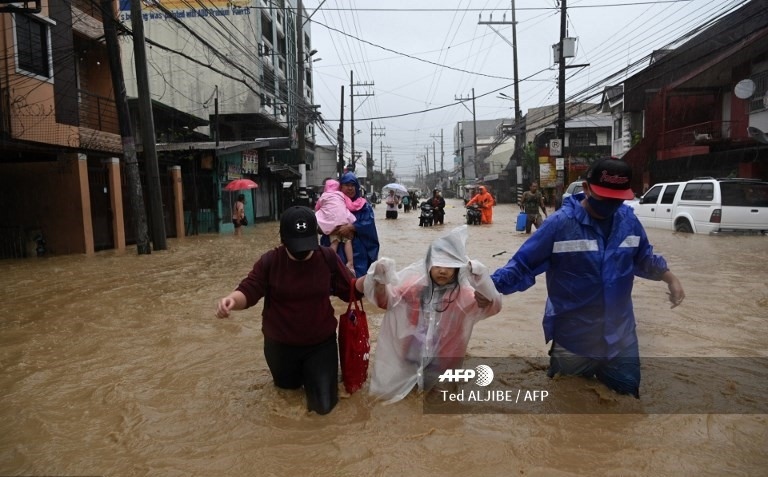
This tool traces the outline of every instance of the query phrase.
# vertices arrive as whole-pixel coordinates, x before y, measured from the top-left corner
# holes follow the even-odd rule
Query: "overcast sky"
[[[403,178],[415,176],[429,147],[432,168],[431,150],[435,142],[439,169],[441,129],[443,134],[445,169],[451,169],[453,156],[453,128],[458,121],[472,121],[472,103],[457,104],[457,98],[470,98],[474,87],[477,120],[514,118],[514,102],[498,98],[499,91],[513,98],[513,70],[512,25],[482,25],[479,21],[511,21],[511,0],[304,0],[304,7],[311,16],[312,49],[316,49],[313,78],[315,99],[326,121],[326,130],[333,141],[318,133],[317,144],[334,144],[340,116],[341,86],[344,86],[345,142],[350,145],[350,71],[354,71],[354,83],[374,83],[374,86],[354,86],[354,109],[356,150],[371,150],[371,124],[386,136],[374,136],[373,156],[379,169],[381,145],[387,146],[397,176]],[[586,67],[567,70],[566,98],[599,102],[604,85],[618,83],[628,74],[621,71],[632,65],[647,65],[646,56],[743,4],[746,0],[680,0],[654,1],[604,0],[568,0],[568,36],[577,38],[575,58],[567,60],[566,64],[590,64]],[[558,102],[557,69],[553,61],[552,45],[559,41],[560,9],[556,0],[515,0],[517,28],[519,92],[521,111]],[[640,68],[633,66],[628,75]]]

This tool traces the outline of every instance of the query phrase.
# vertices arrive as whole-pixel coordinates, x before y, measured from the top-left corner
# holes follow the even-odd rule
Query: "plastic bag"
[[[347,311],[339,316],[339,354],[343,381],[346,391],[351,394],[360,389],[367,379],[367,373],[369,364],[370,348],[369,332],[366,314],[361,300],[357,300],[355,296],[355,283],[353,279],[350,286],[350,298]]]

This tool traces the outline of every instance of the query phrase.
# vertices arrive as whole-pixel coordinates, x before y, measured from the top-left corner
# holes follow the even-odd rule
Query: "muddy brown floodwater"
[[[768,419],[766,414],[686,413],[686,402],[680,402],[672,413],[565,414],[561,413],[427,414],[416,392],[394,405],[381,405],[368,397],[366,388],[344,400],[327,416],[306,413],[303,392],[274,389],[263,356],[259,305],[224,321],[214,317],[215,301],[235,287],[261,253],[278,243],[277,223],[250,225],[242,237],[205,235],[169,241],[169,250],[138,257],[133,246],[126,253],[102,252],[92,257],[70,256],[0,262],[0,475],[257,475],[262,476],[357,475],[516,475],[539,476],[602,475],[768,475]],[[656,251],[665,256],[687,291],[683,306],[670,310],[663,283],[637,279],[634,296],[642,357],[702,357],[765,358],[768,330],[768,238],[681,235],[659,230],[647,231]],[[471,357],[546,357],[541,321],[546,292],[542,276],[527,292],[504,297],[503,312],[477,325],[469,347]],[[449,201],[446,226],[420,229],[416,213],[401,214],[397,221],[383,220],[383,207],[376,209],[382,256],[394,257],[401,267],[423,256],[430,240],[463,222],[461,201]],[[515,207],[503,203],[495,208],[494,225],[470,227],[469,254],[494,270],[505,263],[526,237],[514,231]],[[550,381],[541,369],[533,369],[533,384],[556,391],[549,399],[622,406],[627,398],[612,396],[597,383],[578,378]],[[662,384],[652,361],[645,358],[641,404],[652,407],[667,398],[656,391]],[[374,348],[382,312],[367,302]],[[720,391],[736,401],[753,390],[734,386]],[[765,388],[765,374],[757,373],[755,386]]]

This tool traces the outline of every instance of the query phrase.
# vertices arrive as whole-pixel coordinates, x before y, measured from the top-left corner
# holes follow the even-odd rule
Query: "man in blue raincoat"
[[[339,226],[337,233],[352,241],[355,276],[360,277],[365,275],[370,265],[378,259],[379,247],[379,240],[374,218],[374,213],[370,203],[366,203],[361,209],[352,212],[356,219],[355,223]],[[361,189],[357,178],[353,172],[347,172],[340,178],[340,191],[347,195],[353,201],[361,196]],[[330,238],[324,234],[321,238],[321,245],[330,246]],[[343,247],[339,247],[338,253],[343,263],[347,263]]]
[[[549,376],[562,375],[594,376],[614,391],[639,397],[640,367],[636,326],[631,297],[634,276],[667,282],[672,309],[682,303],[685,294],[679,279],[669,270],[663,256],[655,255],[642,226],[631,208],[623,204],[623,200],[632,198],[630,165],[613,157],[598,160],[590,170],[582,193],[567,198],[560,210],[550,216],[530,239],[526,241],[507,264],[493,273],[492,279],[498,291],[507,294],[528,289],[535,283],[535,276],[545,271],[548,294],[543,322],[546,343],[551,342]]]

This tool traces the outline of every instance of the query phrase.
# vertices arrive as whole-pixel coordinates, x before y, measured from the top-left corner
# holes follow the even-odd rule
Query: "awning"
[[[270,173],[278,177],[283,181],[293,180],[301,178],[301,174],[297,170],[290,166],[285,164],[269,164],[268,166]]]

